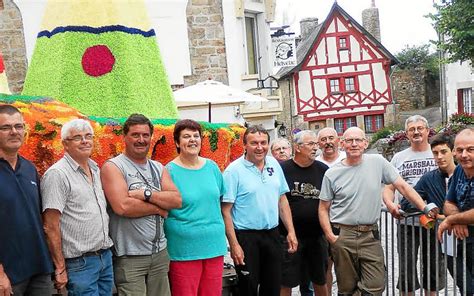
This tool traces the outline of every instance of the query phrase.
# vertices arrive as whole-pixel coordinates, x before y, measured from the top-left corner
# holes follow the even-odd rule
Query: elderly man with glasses
[[[418,209],[423,210],[431,217],[435,217],[438,209],[429,210],[417,192],[401,178],[394,167],[380,155],[363,154],[368,145],[364,132],[360,128],[352,127],[345,131],[343,138],[343,145],[347,157],[327,171],[323,179],[319,207],[319,220],[326,237],[331,246],[331,252],[334,260],[339,294],[350,295],[357,293],[364,295],[382,295],[385,285],[384,281],[385,277],[384,257],[377,224],[381,213],[381,194],[383,184],[391,184],[412,202]]]
[[[435,295],[437,290],[441,289],[444,285],[444,274],[440,274],[436,277],[436,266],[438,261],[441,265],[439,270],[443,270],[444,260],[440,251],[437,257],[434,251],[436,247],[436,241],[433,234],[431,236],[426,229],[420,229],[418,218],[408,218],[401,221],[399,230],[400,242],[398,246],[398,250],[400,255],[401,265],[399,282],[397,286],[401,290],[403,295],[410,295],[420,287],[417,274],[417,259],[418,250],[421,244],[423,256],[420,260],[423,260],[423,281],[422,286],[425,290],[425,294]],[[430,132],[427,120],[423,116],[417,115],[413,115],[406,120],[405,125],[405,129],[411,146],[402,151],[395,154],[391,161],[392,164],[404,180],[413,187],[417,184],[421,177],[426,173],[438,169],[428,141],[429,132]],[[401,209],[405,211],[416,211],[416,209],[409,207],[409,203],[404,200],[404,196],[398,192],[394,196],[395,190],[394,186],[389,185],[384,188],[383,195],[385,204],[392,215],[396,218],[401,219],[399,211],[401,203]],[[398,199],[394,202],[395,197]],[[430,262],[428,265],[428,258]]]
[[[41,184],[41,191],[43,200],[44,222],[44,228],[55,267],[54,280],[57,289],[67,288],[69,295],[111,295],[113,284],[112,253],[110,249],[113,243],[109,235],[109,217],[107,213],[107,204],[101,184],[99,168],[95,162],[90,159],[93,148],[93,129],[88,121],[81,119],[75,119],[63,125],[61,132],[61,137],[65,152],[65,156],[48,169],[43,177]]]

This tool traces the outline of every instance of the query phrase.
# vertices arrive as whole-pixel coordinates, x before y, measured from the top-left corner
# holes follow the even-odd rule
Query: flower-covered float
[[[74,118],[83,118],[91,121],[95,135],[95,148],[92,156],[100,165],[123,150],[121,125],[131,113],[141,113],[151,118],[154,125],[154,133],[151,143],[150,156],[165,164],[177,156],[172,134],[178,113],[157,44],[155,33],[149,24],[144,1],[136,0],[72,0],[64,1],[50,0],[46,5],[44,20],[36,44],[21,96],[0,95],[0,103],[12,104],[21,110],[27,125],[27,135],[20,153],[35,163],[41,174],[62,156],[63,152],[60,137],[60,129],[64,123]],[[203,128],[202,156],[214,159],[222,170],[233,160],[243,154],[242,135],[245,129],[238,125],[201,123]]]

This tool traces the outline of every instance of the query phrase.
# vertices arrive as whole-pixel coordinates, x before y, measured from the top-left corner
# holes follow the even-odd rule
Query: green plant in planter
[[[456,113],[452,114],[449,120],[450,123],[461,123],[466,125],[470,124],[474,124],[474,115],[469,113]]]

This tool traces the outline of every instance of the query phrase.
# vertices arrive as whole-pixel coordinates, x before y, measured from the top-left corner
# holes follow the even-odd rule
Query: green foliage
[[[467,125],[472,124],[474,124],[474,115],[467,113],[454,113],[456,114],[452,114],[449,120],[450,123],[459,123]]]
[[[401,126],[387,126],[383,128],[378,130],[377,132],[372,135],[370,145],[371,145],[378,141],[379,139],[388,138],[396,131],[403,129]]]
[[[427,69],[430,74],[434,76],[438,76],[439,72],[439,60],[436,53],[430,53],[429,50],[430,45],[426,44],[427,45],[415,46],[407,46],[401,51],[395,55],[399,62],[398,67],[401,69],[410,69],[423,68]]]
[[[442,40],[435,42],[439,48],[447,53],[448,55],[446,62],[469,61],[473,64],[474,60],[474,6],[472,0],[441,0],[440,4],[433,4],[437,11],[435,14],[430,14],[427,16],[433,20],[433,25],[440,35],[443,36]]]

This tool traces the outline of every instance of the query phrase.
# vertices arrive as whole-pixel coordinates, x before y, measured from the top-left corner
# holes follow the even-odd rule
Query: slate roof
[[[274,75],[278,80],[287,76],[292,73],[298,72],[301,68],[304,61],[319,38],[321,34],[328,25],[330,20],[335,13],[338,12],[352,23],[353,27],[363,33],[373,44],[377,48],[388,58],[391,60],[391,65],[397,64],[398,60],[373,36],[361,25],[344,10],[335,2],[332,7],[328,15],[328,16],[324,22],[316,26],[313,30],[305,39],[301,41],[296,50],[297,64],[298,65],[294,66],[283,67]]]

